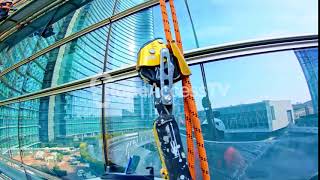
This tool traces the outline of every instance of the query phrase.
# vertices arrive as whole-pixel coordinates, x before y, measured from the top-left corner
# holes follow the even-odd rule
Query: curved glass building
[[[158,116],[154,106],[152,88],[140,79],[135,69],[137,54],[144,44],[156,38],[165,38],[159,2],[155,0],[87,0],[53,1],[43,0],[41,3],[37,1],[19,1],[8,17],[0,22],[0,179],[98,179],[107,172],[124,172],[131,156],[139,159],[134,174],[145,175],[150,172],[145,167],[154,167],[156,178],[161,178],[160,172],[161,166],[152,131],[153,122]],[[190,1],[186,0],[174,0],[176,7],[186,59],[192,71],[191,80],[205,142],[211,178],[224,180],[235,179],[310,179],[318,175],[318,1],[312,0],[307,2],[297,1],[257,1],[245,0],[237,2],[224,2],[217,0]],[[183,88],[180,82],[174,85],[174,114],[179,125],[181,136],[186,149],[186,133],[182,92]],[[197,179],[202,179],[200,166],[197,170]]]

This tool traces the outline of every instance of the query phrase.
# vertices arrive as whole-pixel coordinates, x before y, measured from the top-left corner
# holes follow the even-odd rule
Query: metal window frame
[[[186,59],[189,65],[202,64],[206,62],[217,61],[224,60],[224,59],[265,53],[289,50],[303,48],[318,47],[318,35],[298,35],[300,36],[281,37],[268,39],[250,40],[251,41],[236,42],[203,48],[199,48],[185,52]],[[45,89],[32,93],[27,94],[17,97],[7,99],[0,101],[0,106],[12,104],[59,94],[91,87],[135,77],[138,75],[135,68],[135,65],[125,67],[106,72],[75,81],[61,85]],[[63,39],[23,60],[6,69],[0,73],[0,78],[6,74],[26,64],[36,60],[39,57],[69,42],[96,30],[136,13],[155,6],[159,4],[158,0],[151,0],[119,13],[86,28]],[[27,170],[47,179],[58,179],[14,160],[1,156],[14,164],[18,164]]]
[[[68,3],[68,1],[62,0],[57,0],[55,1],[50,3],[50,1],[45,7],[36,12],[29,12],[28,15],[24,16],[27,18],[21,19],[23,20],[18,22],[11,20],[22,11],[25,10],[22,8],[15,12],[2,22],[1,21],[0,26],[2,26],[9,22],[13,22],[11,23],[15,25],[7,25],[7,31],[4,31],[4,33],[0,33],[0,41],[3,41],[11,35],[18,31],[19,29],[18,24],[27,24],[27,23],[36,19],[42,16],[46,13],[53,9],[58,7],[62,5],[63,4]],[[27,8],[33,4],[34,2],[31,1],[24,5],[25,8]]]
[[[191,65],[213,61],[218,61],[231,58],[266,53],[289,50],[304,48],[318,47],[318,35],[305,35],[303,36],[298,36],[255,40],[231,43],[203,48],[200,48],[185,52],[186,62]],[[110,83],[138,76],[135,65],[130,65],[122,68],[102,73],[79,80],[54,87],[52,87],[35,92],[12,98],[0,101],[0,107],[14,103],[22,102],[30,100],[59,94],[91,87],[101,85],[104,83]]]
[[[267,53],[305,48],[318,47],[318,35],[308,35],[306,36],[300,36],[276,38],[231,43],[227,44],[195,49],[187,52],[184,54],[189,65],[199,64],[207,62],[224,60],[228,58],[232,58],[251,55]],[[45,89],[40,91],[9,99],[0,101],[0,107],[14,103],[22,102],[48,96],[55,95],[72,91],[91,87],[126,79],[138,76],[134,65],[133,65],[100,74],[58,86]],[[16,165],[20,165],[28,171],[32,172],[41,177],[52,179],[58,179],[47,174],[9,158],[5,159]]]
[[[144,10],[150,8],[159,4],[159,0],[151,0],[144,3],[138,5],[122,12],[116,14],[108,18],[90,26],[65,38],[60,40],[44,49],[23,60],[0,72],[0,77],[1,77],[10,72],[30,62],[35,60],[39,57],[44,55],[49,52],[78,38],[96,30],[108,25],[113,22],[119,21],[120,20],[126,17]]]

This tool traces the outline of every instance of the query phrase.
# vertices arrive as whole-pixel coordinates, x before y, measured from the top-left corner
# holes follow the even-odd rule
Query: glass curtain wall
[[[211,175],[215,179],[287,179],[296,178],[307,179],[317,173],[318,163],[317,137],[318,121],[318,48],[305,48],[255,55],[251,55],[201,63],[191,66],[192,73],[191,80],[205,141]],[[153,99],[150,87],[136,77],[115,82],[12,104],[0,106],[0,159],[9,158],[56,177],[68,179],[94,178],[103,175],[107,164],[111,172],[123,172],[130,157],[137,156],[140,160],[136,170],[136,174],[148,174],[146,167],[151,166],[155,168],[155,176],[160,177],[161,165],[152,133],[152,124],[157,115],[153,105]],[[81,80],[105,72],[117,70],[135,64],[138,51],[145,43],[158,37],[164,38],[161,15],[159,5],[130,15],[79,37],[7,73],[0,77],[0,101]],[[269,36],[296,33],[300,34],[316,32],[317,6],[315,1],[303,5],[297,1],[290,3],[302,16],[297,16],[286,8],[280,12],[278,2],[269,1],[253,2],[246,0],[236,7],[227,2],[207,1],[197,3],[185,0],[175,0],[185,50],[229,42]],[[140,0],[131,1],[121,0],[95,0],[73,12],[53,25],[55,34],[47,38],[40,37],[36,34],[30,35],[14,46],[0,52],[0,72],[26,59],[58,41],[116,14],[123,12],[146,1]],[[175,84],[174,113],[178,122],[183,142],[185,142],[184,110],[181,83]],[[199,168],[196,179],[201,179]],[[274,11],[274,16],[264,16]],[[6,167],[13,163],[4,163]],[[194,23],[191,23],[189,12]],[[106,150],[102,139],[107,145]],[[217,17],[215,22],[212,17]]]
[[[317,133],[300,134],[298,130],[306,130],[318,127],[318,113],[313,110],[312,97],[308,86],[310,82],[305,75],[298,58],[295,53],[298,50],[262,54],[228,59],[204,64],[205,76],[201,72],[200,65],[192,66],[192,83],[200,120],[204,135],[210,169],[212,177],[221,179],[238,178],[257,178],[270,179],[278,177],[302,177],[306,178],[317,172],[317,161],[318,151],[315,147],[318,143]],[[153,122],[157,115],[154,108],[151,88],[138,78],[131,79],[105,84],[105,104],[102,103],[102,87],[98,86],[14,104],[1,107],[1,147],[2,155],[24,163],[42,171],[61,177],[76,178],[82,171],[89,177],[100,176],[104,171],[103,150],[101,128],[101,107],[105,107],[106,113],[105,117],[108,147],[108,163],[111,171],[124,172],[129,156],[139,156],[140,162],[135,173],[142,174],[148,174],[144,167],[153,166],[158,177],[161,165],[151,131]],[[178,122],[183,140],[185,143],[185,130],[181,86],[178,82],[175,87],[174,112]],[[211,139],[210,122],[214,122],[219,139]],[[203,100],[209,97],[214,118],[208,116],[208,109]],[[206,79],[209,96],[205,92],[204,78]],[[300,166],[287,166],[287,161]],[[303,51],[314,51],[314,49],[303,49]],[[230,151],[236,154],[229,157]],[[304,114],[300,111],[308,111]],[[301,169],[302,164],[305,168]]]

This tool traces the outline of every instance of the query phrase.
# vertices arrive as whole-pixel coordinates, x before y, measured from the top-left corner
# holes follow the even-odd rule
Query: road
[[[245,179],[253,179],[257,180],[261,179],[276,180],[274,179],[299,180],[297,179],[304,180],[309,178],[313,175],[317,173],[318,167],[318,135],[306,135],[292,134],[288,134],[283,136],[280,140],[278,140],[256,161],[246,170]]]
[[[5,163],[1,162],[0,163],[0,174],[4,173],[2,174],[5,174],[1,176],[3,176],[10,177],[10,179],[17,180],[27,180],[27,177],[24,171],[21,170],[23,169],[18,170],[18,169],[13,168]],[[28,179],[33,180],[41,180],[43,179],[36,176],[29,173],[28,174]],[[0,178],[1,180],[1,177]]]

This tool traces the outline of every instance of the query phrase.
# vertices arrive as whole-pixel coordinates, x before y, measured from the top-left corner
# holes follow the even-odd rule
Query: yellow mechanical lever
[[[147,44],[143,47],[140,50],[138,54],[138,59],[136,67],[137,70],[139,70],[143,67],[151,67],[160,66],[160,62],[161,50],[167,48],[167,45],[160,39],[156,39],[151,42]],[[174,56],[177,62],[178,68],[179,70],[181,75],[186,76],[187,76],[191,75],[191,71],[187,63],[186,62],[183,54],[178,47],[176,43],[177,42],[171,42],[170,45],[172,55]]]
[[[183,54],[176,43],[177,42],[171,42],[170,45],[173,55],[176,59],[177,60],[180,72],[183,76],[189,76],[191,75],[191,71],[185,59]]]

